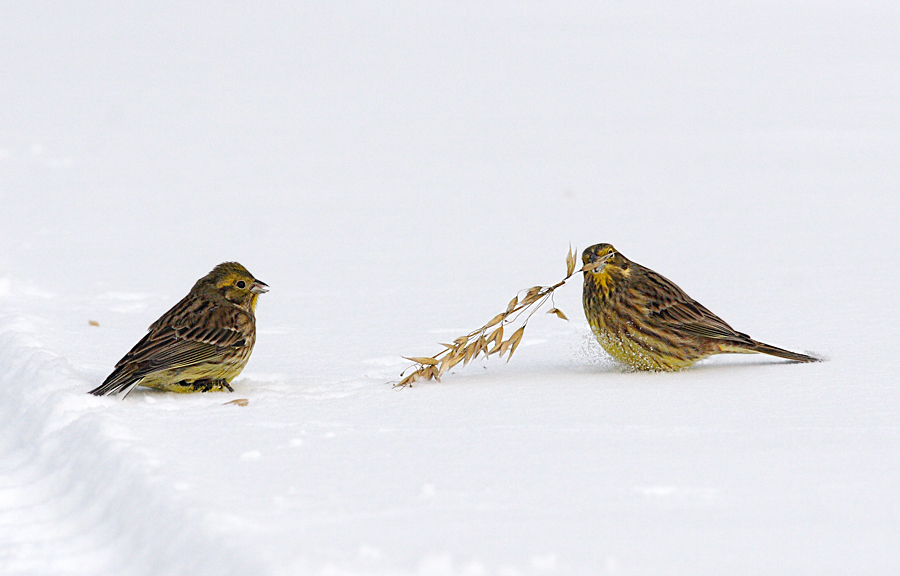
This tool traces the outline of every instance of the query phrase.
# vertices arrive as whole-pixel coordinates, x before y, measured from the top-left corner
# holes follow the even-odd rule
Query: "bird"
[[[268,284],[256,279],[244,266],[236,262],[224,262],[214,267],[208,274],[197,281],[186,296],[150,326],[147,333],[118,363],[102,384],[88,393],[98,396],[122,394],[123,400],[137,385],[175,392],[233,391],[230,383],[243,369],[250,357],[256,338],[255,309],[259,295],[268,291]]]
[[[648,371],[677,371],[688,367],[700,360],[719,353],[761,353],[797,362],[814,362],[820,359],[804,354],[796,353],[755,340],[746,334],[736,330],[687,294],[674,283],[658,273],[630,260],[610,244],[601,242],[583,251],[583,306],[588,323],[600,344],[613,358],[635,370]]]

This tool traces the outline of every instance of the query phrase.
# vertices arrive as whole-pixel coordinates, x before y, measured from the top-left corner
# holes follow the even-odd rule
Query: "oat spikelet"
[[[398,387],[408,387],[419,381],[434,379],[439,380],[449,370],[461,362],[465,365],[479,356],[489,357],[496,354],[502,356],[506,353],[509,361],[522,339],[528,320],[545,303],[553,298],[554,291],[563,285],[577,272],[581,272],[584,268],[576,269],[575,252],[570,244],[566,260],[566,277],[552,286],[534,286],[521,292],[510,300],[505,311],[495,316],[482,327],[456,339],[450,344],[440,344],[445,349],[431,357],[421,357],[415,356],[403,357],[415,363],[400,374],[402,379],[393,386]],[[521,324],[505,341],[503,338],[506,327],[521,320]],[[548,312],[564,320],[568,320],[565,314],[554,306]]]
[[[566,320],[568,320],[567,316],[560,310],[559,309],[554,307],[554,308],[549,309],[548,314],[554,314],[561,319]]]

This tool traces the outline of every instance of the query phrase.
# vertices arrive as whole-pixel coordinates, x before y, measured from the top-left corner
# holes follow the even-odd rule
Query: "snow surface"
[[[2,3],[0,14],[0,573],[12,575],[547,575],[900,574],[900,306],[897,298],[900,201],[900,7],[894,2],[673,3],[242,3],[185,5],[177,2]],[[582,315],[578,280],[558,291],[556,303],[572,321],[536,316],[512,362],[480,361],[410,390],[391,389],[408,355],[423,355],[494,316],[517,290],[561,279],[569,241],[580,248],[604,241],[669,277],[737,328],[771,344],[828,356],[824,364],[798,365],[758,356],[719,357],[678,374],[629,374],[608,361],[593,341]],[[217,262],[236,259],[273,287],[258,304],[258,346],[234,393],[182,396],[139,390],[124,401],[87,395],[154,321]]]

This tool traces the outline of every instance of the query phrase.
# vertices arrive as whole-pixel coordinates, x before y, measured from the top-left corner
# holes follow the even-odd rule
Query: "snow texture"
[[[0,7],[0,521],[0,573],[7,575],[541,575],[900,574],[900,307],[897,296],[900,201],[900,9],[895,2],[689,2],[426,3],[376,2],[187,4],[171,2],[5,3]],[[512,362],[482,360],[410,389],[392,389],[407,355],[426,355],[497,314],[519,289],[560,280],[569,242],[580,248],[603,241],[668,277],[739,330],[770,344],[826,356],[827,362],[801,366],[762,356],[718,357],[676,374],[631,373],[612,363],[592,339],[581,311],[578,279],[558,291],[556,303],[572,321],[537,314]],[[223,260],[237,260],[272,287],[260,300],[258,345],[233,394],[174,395],[138,389],[124,401],[87,395],[156,318],[184,295],[195,280]]]

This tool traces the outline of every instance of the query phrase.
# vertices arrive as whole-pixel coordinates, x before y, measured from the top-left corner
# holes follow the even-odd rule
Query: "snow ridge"
[[[32,574],[130,574],[262,574],[266,570],[249,566],[238,554],[212,539],[197,512],[178,508],[163,486],[153,484],[148,462],[127,445],[127,429],[108,413],[109,399],[94,398],[85,393],[91,386],[64,360],[31,335],[35,330],[31,320],[19,315],[0,315],[0,420],[4,423],[0,437],[0,573],[7,575]]]

